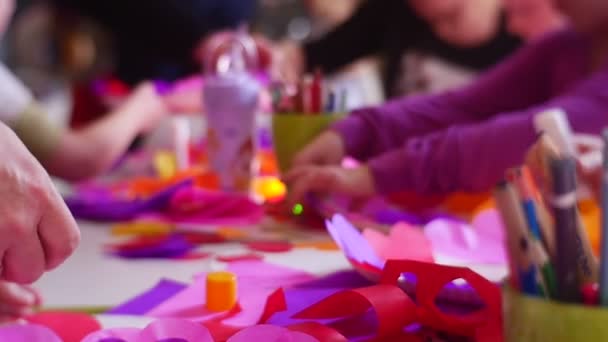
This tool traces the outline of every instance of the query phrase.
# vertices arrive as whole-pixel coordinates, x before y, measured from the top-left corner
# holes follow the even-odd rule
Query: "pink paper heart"
[[[465,223],[442,219],[438,219],[434,220],[425,226],[425,235],[430,241],[434,252],[439,254],[457,259],[463,262],[485,264],[498,264],[502,265],[506,264],[506,254],[504,248],[502,226],[499,215],[495,209],[489,209],[478,214],[473,220],[471,225]]]
[[[389,235],[387,236],[375,230],[369,229],[364,230],[363,235],[378,255],[384,260],[389,260],[393,259],[404,260],[402,259],[429,262],[433,262],[433,256],[430,242],[426,237],[422,229],[414,227],[404,223],[399,223],[392,228]]]

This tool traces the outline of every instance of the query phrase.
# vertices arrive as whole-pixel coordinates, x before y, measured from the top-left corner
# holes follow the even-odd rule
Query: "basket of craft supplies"
[[[608,196],[602,195],[601,207],[589,194],[589,182],[582,181],[585,175],[579,173],[581,169],[581,156],[575,147],[565,113],[558,110],[540,113],[535,119],[536,130],[543,133],[528,155],[526,167],[509,170],[503,182],[497,186],[494,193],[497,207],[501,215],[505,231],[505,241],[509,256],[510,275],[503,291],[503,301],[505,337],[505,342],[539,342],[608,341],[608,298],[608,273],[603,269],[608,267],[606,260],[607,252],[605,208],[608,208]],[[602,159],[606,171],[606,149],[597,151],[600,155],[596,168],[601,171]],[[608,195],[608,178],[604,177],[602,189]],[[598,213],[589,217],[589,206],[595,206]],[[608,143],[608,131],[603,139]]]
[[[272,121],[272,127],[274,150],[278,163],[281,172],[285,172],[291,168],[292,160],[297,153],[320,134],[331,126],[331,124],[339,120],[345,116],[346,106],[346,90],[341,91],[325,88],[322,75],[318,72],[313,75],[305,75],[300,82],[295,92],[286,91],[284,86],[273,87],[272,92],[274,114]]]

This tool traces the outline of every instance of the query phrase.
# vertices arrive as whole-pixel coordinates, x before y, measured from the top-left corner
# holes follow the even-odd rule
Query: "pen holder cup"
[[[598,307],[561,303],[523,295],[509,288],[504,288],[503,293],[503,301],[505,336],[505,342],[549,342],[594,341],[608,341],[608,310]]]
[[[273,116],[272,123],[273,141],[275,153],[281,173],[287,172],[290,168],[293,157],[303,148],[336,121],[346,116],[344,114],[330,113],[313,114],[297,113],[289,113],[287,114],[277,114]]]

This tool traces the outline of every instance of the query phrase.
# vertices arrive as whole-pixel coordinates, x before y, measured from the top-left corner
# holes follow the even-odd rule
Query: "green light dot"
[[[298,203],[299,204],[295,204],[292,210],[292,213],[297,216],[301,215],[302,214],[304,209],[302,204]]]

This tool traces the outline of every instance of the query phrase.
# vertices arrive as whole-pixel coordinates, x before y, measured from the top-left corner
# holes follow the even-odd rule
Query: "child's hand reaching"
[[[340,165],[345,156],[345,150],[344,143],[340,135],[333,131],[330,130],[323,133],[309,144],[295,156],[292,163],[294,169],[304,166],[311,165],[323,166],[330,165]]]
[[[373,177],[369,168],[365,165],[350,169],[344,168],[337,166],[319,166],[310,165],[296,167],[286,174],[283,180],[289,185],[289,195],[288,200],[290,205],[300,202],[304,198],[307,193],[337,193],[354,198],[365,198],[374,195],[375,189]]]
[[[36,290],[28,286],[2,281],[0,281],[0,323],[10,322],[33,313],[34,308],[41,305],[41,296]]]
[[[134,89],[132,93],[118,109],[118,112],[124,113],[126,115],[133,115],[137,116],[139,124],[140,132],[148,132],[157,127],[161,120],[167,116],[169,111],[162,97],[157,92],[152,83],[147,82],[139,85]]]

